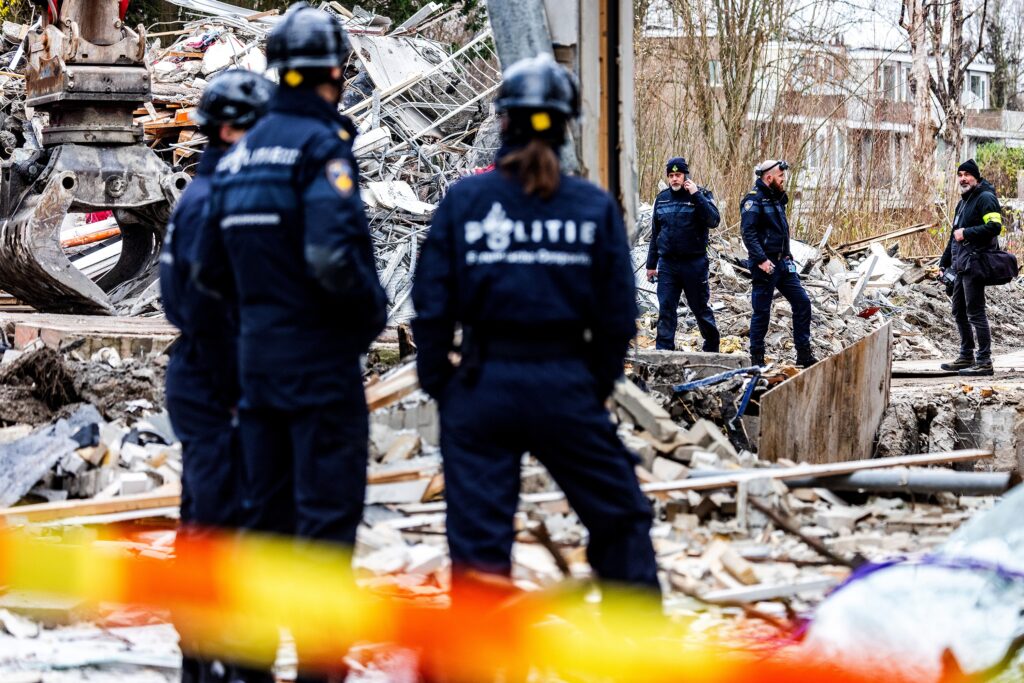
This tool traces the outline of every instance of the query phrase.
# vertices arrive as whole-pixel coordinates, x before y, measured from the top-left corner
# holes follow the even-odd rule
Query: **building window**
[[[910,100],[909,83],[910,66],[898,63],[882,63],[878,71],[878,89],[882,99],[891,101],[904,102]]]
[[[717,87],[722,86],[722,79],[721,62],[717,60],[708,60],[708,72],[709,84],[713,87]]]
[[[980,109],[987,109],[986,86],[985,78],[979,74],[970,74],[969,83],[970,92],[974,100],[974,104]]]

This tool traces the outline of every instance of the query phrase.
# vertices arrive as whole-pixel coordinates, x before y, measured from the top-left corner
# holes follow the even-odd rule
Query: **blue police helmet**
[[[232,69],[217,75],[210,83],[205,90],[193,118],[200,127],[206,129],[226,124],[245,129],[250,127],[265,113],[274,88],[274,84],[262,75],[242,69]]]
[[[573,119],[579,115],[579,93],[575,79],[570,72],[556,63],[550,54],[543,53],[535,57],[523,59],[518,61],[505,70],[502,83],[495,105],[497,112],[502,113],[515,109],[524,109],[556,112]]]
[[[306,2],[298,2],[289,8],[282,21],[275,26],[268,37],[267,46],[268,66],[281,70],[344,67],[352,51],[351,43],[346,32],[339,19],[327,12],[311,7]]]

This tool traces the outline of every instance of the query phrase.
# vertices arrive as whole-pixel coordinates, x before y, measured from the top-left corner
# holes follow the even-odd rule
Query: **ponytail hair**
[[[499,168],[505,173],[516,177],[528,195],[536,195],[545,200],[550,199],[560,187],[560,163],[553,147],[547,142],[534,138],[523,148],[507,154],[499,161]]]
[[[566,120],[564,115],[549,110],[511,109],[505,113],[503,121],[503,140],[505,144],[516,148],[501,158],[497,167],[505,174],[516,178],[528,195],[535,195],[544,200],[550,199],[559,189],[561,178],[560,162],[557,151],[564,142],[566,134]]]

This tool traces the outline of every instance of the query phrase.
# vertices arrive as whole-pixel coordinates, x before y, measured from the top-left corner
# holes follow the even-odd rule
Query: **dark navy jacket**
[[[422,386],[436,397],[454,372],[448,356],[457,322],[463,326],[463,336],[486,332],[546,343],[554,337],[589,330],[591,338],[585,353],[600,392],[606,390],[622,372],[623,357],[635,332],[636,307],[634,282],[627,240],[619,208],[607,193],[585,180],[563,175],[559,189],[549,201],[525,193],[518,181],[496,170],[456,182],[437,209],[421,257],[412,296],[418,313],[412,325],[418,348],[418,369]]]
[[[753,271],[771,255],[774,258],[781,254],[783,258],[791,256],[789,227],[786,215],[786,208],[788,197],[785,192],[776,192],[770,188],[759,178],[754,187],[741,201],[741,232],[750,260],[750,267]]]
[[[949,240],[939,264],[942,268],[953,267],[956,272],[967,272],[978,260],[969,258],[974,252],[994,249],[998,249],[998,236],[1002,229],[1001,209],[993,187],[987,180],[981,180],[975,188],[962,195],[956,207],[954,219]],[[964,228],[964,240],[958,243],[951,233],[959,228]]]
[[[356,128],[313,91],[278,88],[268,112],[219,162],[211,199],[211,210],[197,258],[196,278],[205,288],[238,298],[240,325],[239,357],[245,405],[291,409],[338,400],[350,394],[359,379],[358,357],[384,327],[386,298],[378,280],[367,220],[359,193],[358,168],[351,148]]]
[[[212,176],[223,151],[210,147],[203,153],[194,179],[182,194],[171,216],[160,259],[160,273],[162,302],[167,319],[181,331],[180,336],[172,351],[168,373],[176,373],[189,384],[186,378],[203,383],[208,391],[229,407],[235,406],[238,395],[237,362],[237,320],[233,306],[226,299],[210,296],[197,288],[191,278],[194,250],[206,219]]]
[[[709,229],[717,227],[720,222],[720,214],[710,191],[701,187],[693,196],[683,188],[676,192],[669,188],[658,194],[654,205],[652,219],[652,233],[647,262],[647,269],[656,269],[659,258],[684,258],[705,254],[709,239]]]

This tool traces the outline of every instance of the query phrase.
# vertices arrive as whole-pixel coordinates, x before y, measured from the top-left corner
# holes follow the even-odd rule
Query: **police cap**
[[[767,172],[778,166],[783,171],[787,171],[790,167],[787,161],[781,160],[773,160],[769,159],[763,161],[755,167],[754,171],[756,176],[760,178]]]
[[[680,172],[688,174],[689,170],[687,162],[684,157],[672,157],[666,164],[666,175],[675,172]]]

